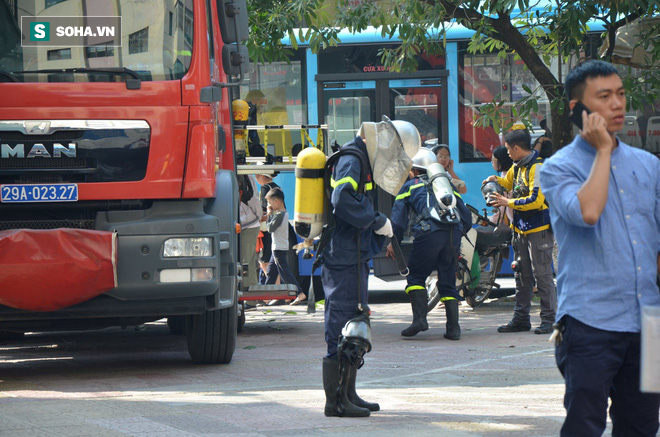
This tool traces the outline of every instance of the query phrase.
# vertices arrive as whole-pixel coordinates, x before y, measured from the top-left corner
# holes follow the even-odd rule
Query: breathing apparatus
[[[305,241],[312,240],[320,235],[323,229],[325,196],[324,181],[326,162],[326,156],[322,151],[314,147],[307,147],[298,154],[295,172],[296,179],[295,190],[294,223],[295,232]]]
[[[460,220],[456,206],[456,199],[453,188],[451,184],[451,177],[441,164],[437,160],[435,154],[430,150],[426,148],[421,148],[413,158],[413,169],[425,170],[430,184],[438,205],[437,218],[432,212],[432,217],[441,222],[454,224],[459,222]]]

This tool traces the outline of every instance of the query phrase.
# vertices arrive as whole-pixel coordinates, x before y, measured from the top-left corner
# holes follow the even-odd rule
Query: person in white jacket
[[[241,231],[240,235],[241,247],[241,258],[242,264],[248,266],[247,271],[243,278],[243,288],[246,289],[252,285],[256,285],[258,281],[257,272],[257,257],[256,248],[258,236],[260,229],[260,221],[264,215],[261,206],[255,181],[253,177],[248,175],[238,175],[238,181],[241,201],[240,206],[240,219]]]

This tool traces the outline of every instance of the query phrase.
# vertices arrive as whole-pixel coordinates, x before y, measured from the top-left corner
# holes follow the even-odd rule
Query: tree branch
[[[451,19],[462,20],[471,24],[478,22],[485,22],[492,25],[493,19],[478,12],[472,9],[466,9],[448,0],[422,0],[423,2],[433,6],[439,4],[443,6],[447,12],[448,16],[444,17],[444,21],[450,21]],[[472,28],[469,24],[467,27]]]
[[[612,24],[608,22],[604,19],[602,19],[606,24],[608,43],[608,47],[604,56],[608,60],[612,58],[613,52],[615,48],[616,40],[616,34],[619,28],[630,23],[635,20],[641,17],[644,11],[641,9],[636,9],[638,10]]]

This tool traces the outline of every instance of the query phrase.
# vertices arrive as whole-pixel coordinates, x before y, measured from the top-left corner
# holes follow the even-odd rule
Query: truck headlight
[[[209,257],[213,255],[212,250],[212,238],[172,238],[165,241],[163,249],[163,257]]]

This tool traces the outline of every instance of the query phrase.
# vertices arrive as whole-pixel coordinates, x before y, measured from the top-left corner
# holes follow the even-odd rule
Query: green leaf
[[[291,44],[294,50],[297,50],[298,46],[297,41],[294,34],[293,30],[289,30],[288,33]]]
[[[256,349],[256,346],[245,346],[247,347],[243,347],[243,349],[247,350],[251,350]]]

